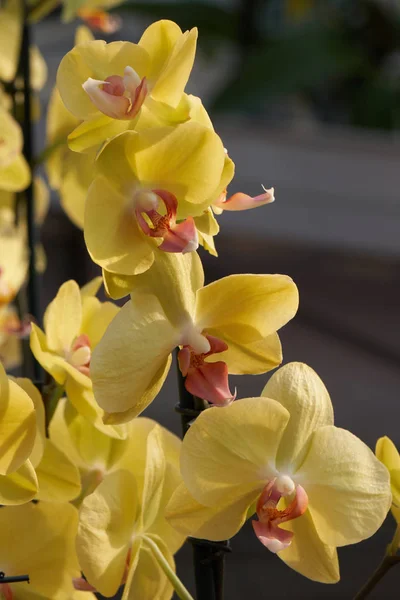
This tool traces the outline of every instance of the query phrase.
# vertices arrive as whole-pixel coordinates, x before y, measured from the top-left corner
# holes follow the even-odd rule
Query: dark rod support
[[[196,600],[224,600],[224,561],[226,552],[230,552],[230,546],[228,541],[215,542],[194,538],[188,538],[193,548],[193,555],[196,591]],[[178,362],[176,359],[177,367],[179,395],[180,400],[175,410],[181,415],[182,431],[183,437],[188,430],[192,421],[205,409],[208,407],[208,403],[191,395],[186,389],[184,383],[184,379],[178,367]]]
[[[24,575],[8,576],[10,577],[5,576],[4,572],[0,572],[0,584],[13,583],[26,582],[30,583],[30,580],[29,575]]]
[[[31,170],[33,163],[33,136],[31,115],[32,115],[31,69],[30,58],[30,30],[28,22],[28,0],[24,0],[23,5],[24,12],[21,49],[20,56],[19,72],[23,80],[23,117],[22,126],[24,141],[23,154]],[[38,281],[36,269],[36,252],[37,242],[35,222],[34,187],[32,178],[30,184],[24,192],[26,207],[26,214],[29,252],[29,262],[27,292],[27,307],[28,313],[39,321],[40,315],[38,285]],[[37,380],[41,379],[41,370],[37,361],[33,360],[33,378]]]

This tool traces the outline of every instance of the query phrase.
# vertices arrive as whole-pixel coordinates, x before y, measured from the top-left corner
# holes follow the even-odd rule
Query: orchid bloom
[[[181,472],[184,482],[174,494],[167,509],[167,517],[173,526],[187,535],[214,540],[228,539],[237,533],[248,517],[256,512],[257,518],[251,523],[260,542],[294,569],[309,579],[332,584],[340,579],[336,547],[356,543],[373,535],[383,522],[390,506],[391,496],[388,472],[364,443],[348,431],[334,426],[332,404],[324,384],[312,369],[302,363],[290,363],[273,374],[263,391],[262,397],[240,400],[223,410],[211,409],[204,411],[191,426],[183,441],[181,455]]]
[[[124,583],[123,600],[134,597],[143,600],[169,600],[172,595],[172,588],[159,563],[173,573],[174,569],[173,555],[184,542],[185,537],[174,530],[164,519],[165,506],[180,482],[178,463],[180,440],[149,419],[139,419],[134,421],[128,452],[124,461],[120,462],[119,468],[106,475],[95,491],[84,499],[80,509],[77,549],[80,564],[86,579],[76,579],[76,589],[97,591],[107,597],[115,595],[120,585]]]
[[[108,14],[106,11],[121,4],[124,0],[80,0],[77,4],[76,0],[64,0],[63,5],[62,20],[67,23],[71,21],[77,16],[87,23],[90,27],[108,34],[113,33],[119,29],[121,22],[119,18],[114,15]]]
[[[221,140],[212,130],[193,121],[174,127],[148,129],[140,132],[127,132],[118,136],[105,147],[96,162],[96,176],[89,190],[85,210],[85,240],[92,259],[109,272],[127,276],[140,274],[150,268],[155,259],[165,252],[184,253],[196,250],[198,246],[197,230],[193,216],[203,214],[221,185],[225,162],[225,155]]]
[[[91,150],[83,154],[79,154],[69,149],[67,142],[68,135],[80,124],[81,120],[72,115],[65,107],[61,99],[58,89],[55,86],[50,98],[47,115],[47,138],[49,146],[58,144],[57,148],[53,151],[46,162],[46,167],[50,185],[54,189],[59,193],[61,205],[67,215],[76,226],[83,229],[84,219],[84,207],[88,189],[94,177],[94,164],[96,156],[96,150]],[[76,44],[88,42],[94,39],[88,27],[81,26],[76,29],[75,40]]]
[[[392,495],[392,508],[391,506],[392,513],[398,525],[400,524],[400,456],[398,451],[391,439],[386,436],[383,436],[377,442],[375,452],[377,457],[385,466],[389,470]]]
[[[228,372],[233,374],[262,373],[276,367],[282,360],[280,341],[276,331],[288,322],[296,312],[298,304],[298,291],[292,280],[284,275],[231,275],[203,287],[204,276],[200,259],[196,253],[183,255],[164,253],[149,271],[135,278],[136,286],[131,297],[111,323],[93,354],[91,365],[91,374],[96,400],[107,413],[106,422],[122,422],[130,420],[142,412],[158,393],[169,371],[173,348],[179,347],[178,359],[181,371],[186,378],[185,385],[191,393],[217,405],[228,405],[235,397],[228,385]]]
[[[64,57],[60,65],[57,76],[57,86],[66,108],[76,117],[84,122],[70,138],[72,150],[82,151],[134,126],[143,104],[158,115],[167,116],[178,108],[193,65],[196,47],[197,33],[196,29],[183,33],[178,25],[170,21],[163,20],[154,23],[146,29],[138,44],[127,42],[115,42],[108,44],[100,40],[79,44]],[[85,138],[91,132],[89,147]],[[186,120],[188,115],[182,114],[181,120]]]
[[[21,128],[5,108],[0,107],[0,123],[1,127],[0,140],[0,189],[11,191],[19,191],[25,189],[30,181],[30,171],[25,159],[22,154],[23,138]]]
[[[113,304],[109,302],[101,303],[95,296],[101,284],[101,278],[96,278],[80,290],[76,282],[71,280],[61,286],[55,298],[47,307],[44,317],[44,332],[33,322],[30,337],[31,350],[38,361],[60,386],[64,386],[66,394],[79,412],[98,427],[103,428],[102,417],[102,412],[94,400],[91,380],[89,374],[92,353],[106,328],[119,309]],[[116,428],[110,429],[109,434],[121,437],[121,432]]]
[[[28,262],[28,258],[26,246],[26,238],[24,228],[20,226],[16,227],[12,226],[11,228],[5,228],[0,230],[0,245],[1,249],[0,256],[0,307],[7,305],[14,299],[24,282],[26,277]]]
[[[37,478],[30,459],[35,444],[36,428],[35,408],[28,394],[15,382],[7,377],[2,365],[0,363],[0,433],[1,445],[0,466],[0,504],[6,505],[21,504],[29,501],[36,496],[38,485]]]
[[[6,576],[29,575],[29,582],[0,583],[0,596],[8,600],[30,600],[38,598],[48,598],[54,600],[78,600],[73,585],[73,580],[81,575],[75,549],[75,542],[78,520],[78,510],[69,504],[40,502],[36,504],[29,503],[22,506],[2,508],[0,512],[0,526],[2,534],[2,542],[0,550],[0,563]],[[94,595],[87,594],[86,600],[95,599]]]

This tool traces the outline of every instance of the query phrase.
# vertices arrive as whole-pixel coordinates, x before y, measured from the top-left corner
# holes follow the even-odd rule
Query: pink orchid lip
[[[74,589],[80,591],[97,592],[96,588],[90,584],[87,580],[82,577],[78,577],[80,578],[73,578],[73,583]]]
[[[87,334],[82,334],[76,338],[71,347],[69,355],[70,361],[76,369],[85,375],[90,376],[91,345],[90,339]],[[89,357],[82,363],[78,362],[74,364],[73,360],[74,354],[81,349],[86,349],[86,353]]]
[[[210,344],[210,351],[202,354],[196,354],[190,346],[184,346],[178,353],[178,359],[179,367],[185,379],[185,388],[193,395],[203,399],[216,406],[222,407],[230,404],[236,399],[236,393],[232,394],[229,388],[228,375],[228,368],[225,362],[219,361],[212,363],[208,363],[204,360],[211,355],[225,351],[229,348],[225,342],[213,336],[205,335]]]
[[[277,507],[278,502],[284,495],[278,489],[276,477],[266,485],[261,494],[258,500],[256,510],[259,521],[252,521],[254,532],[261,543],[274,553],[279,552],[289,546],[293,537],[293,532],[281,529],[279,525],[299,517],[304,514],[307,509],[308,503],[308,497],[303,487],[298,484],[295,488],[295,496],[288,507],[280,511]]]
[[[8,583],[0,583],[0,591],[6,600],[13,600],[14,596],[13,595],[13,591],[11,587]]]
[[[132,120],[139,112],[148,93],[148,88],[146,78],[143,78],[138,85],[133,84],[132,79],[127,68],[127,74],[125,78],[116,75],[112,75],[103,80],[97,80],[89,78],[83,83],[82,87],[88,95],[95,106],[104,114],[112,118],[123,120]],[[128,97],[124,94],[128,92]]]
[[[30,315],[25,315],[21,321],[16,315],[13,315],[9,321],[5,325],[3,329],[4,332],[10,335],[14,335],[20,339],[27,339],[29,336],[32,328],[31,324],[36,321],[34,317]]]
[[[189,217],[180,223],[176,223],[176,219],[178,203],[177,198],[171,193],[166,190],[155,189],[151,192],[160,198],[164,204],[166,209],[166,214],[162,215],[153,208],[145,210],[139,206],[136,210],[136,214],[138,222],[143,232],[150,237],[159,238],[164,239],[158,248],[164,251],[174,253],[185,253],[195,251],[198,247],[198,235],[193,217]],[[143,216],[143,212],[151,222],[152,226],[151,228]]]
[[[274,188],[266,189],[264,188],[264,193],[254,197],[248,195],[240,192],[233,194],[230,198],[226,199],[227,194],[225,190],[219,197],[214,205],[223,210],[236,211],[246,210],[259,207],[260,206],[274,202]]]

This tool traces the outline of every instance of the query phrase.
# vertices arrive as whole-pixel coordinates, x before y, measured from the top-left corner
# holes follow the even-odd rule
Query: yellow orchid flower
[[[73,579],[81,576],[75,549],[75,542],[78,520],[78,511],[70,504],[40,503],[34,504],[30,503],[22,506],[2,508],[0,512],[0,526],[2,533],[2,542],[0,552],[0,560],[6,576],[29,575],[30,583],[22,582],[7,584],[0,584],[0,596],[17,600],[45,599],[64,600],[74,598]]]
[[[38,485],[35,471],[29,459],[34,448],[36,432],[36,419],[34,406],[30,398],[19,385],[7,377],[2,365],[0,363],[0,436],[2,443],[0,455],[0,504],[21,504],[29,501],[35,497]]]
[[[390,477],[392,496],[392,513],[398,525],[400,524],[400,456],[398,451],[391,439],[386,436],[383,436],[377,442],[375,452],[378,459],[383,463],[390,473]]]
[[[34,499],[50,502],[67,502],[74,499],[79,495],[81,490],[80,475],[78,469],[69,455],[67,448],[60,447],[52,440],[46,437],[45,416],[45,409],[41,394],[29,379],[23,378],[18,378],[14,381],[26,392],[32,401],[35,409],[36,423],[36,434],[35,443],[29,459],[35,469],[38,482],[38,491]]]
[[[95,296],[101,284],[100,276],[80,290],[76,282],[71,280],[61,286],[55,298],[48,306],[44,318],[44,332],[33,322],[30,338],[31,349],[35,357],[45,370],[51,374],[57,384],[64,387],[67,395],[78,411],[97,426],[103,429],[102,412],[94,400],[89,370],[92,352],[98,343],[109,323],[119,310],[117,306],[109,302],[101,303]],[[109,435],[120,437],[124,435],[120,428],[109,428]]]
[[[155,255],[159,256],[158,248],[167,252],[189,252],[198,248],[197,231],[192,217],[204,213],[208,198],[218,193],[225,160],[225,155],[221,140],[214,132],[194,122],[190,122],[174,128],[158,128],[120,134],[107,145],[96,162],[96,176],[87,195],[85,214],[85,240],[92,259],[108,271],[125,275],[135,275],[149,269],[155,259]],[[177,224],[177,220],[187,219]]]
[[[9,191],[20,191],[27,187],[30,181],[30,175],[29,168],[22,154],[23,138],[21,128],[5,108],[0,108],[0,124],[1,128],[0,141],[0,188]]]
[[[49,147],[58,145],[52,152],[46,162],[47,173],[51,187],[59,192],[62,207],[67,215],[76,226],[83,229],[84,217],[84,209],[87,191],[93,179],[94,173],[94,163],[96,156],[96,150],[89,151],[84,154],[78,154],[69,149],[67,142],[67,137],[81,122],[65,108],[57,88],[54,88],[50,98],[47,116],[47,136]],[[87,27],[82,26],[77,28],[75,36],[75,44],[88,42],[94,39],[90,31]]]
[[[65,397],[59,403],[50,423],[49,430],[50,439],[58,449],[66,454],[79,469],[82,481],[82,494],[78,500],[78,504],[88,495],[94,491],[98,486],[110,473],[122,469],[130,470],[135,474],[143,458],[149,433],[153,428],[158,426],[153,420],[145,418],[139,418],[130,422],[127,428],[127,434],[125,439],[119,439],[113,438],[95,428],[89,421],[80,415],[69,401]],[[179,477],[179,462],[180,440],[166,429],[161,428],[164,448],[168,455],[169,484],[177,486]]]
[[[204,276],[200,259],[195,252],[184,255],[164,253],[151,269],[135,278],[135,289],[131,297],[111,323],[95,351],[91,363],[91,374],[96,401],[108,413],[106,422],[124,422],[141,413],[157,395],[168,373],[173,349],[177,346],[181,348],[178,355],[181,372],[186,376],[186,388],[195,395],[217,404],[229,403],[234,396],[229,390],[227,378],[228,374],[264,373],[279,365],[282,359],[280,342],[276,331],[290,320],[296,312],[298,304],[298,289],[289,277],[282,275],[231,275],[203,287]]]
[[[259,519],[252,522],[255,534],[262,543],[291,567],[308,578],[325,583],[334,583],[340,579],[336,547],[356,543],[373,535],[385,519],[391,500],[388,472],[364,443],[349,432],[334,426],[332,404],[324,384],[312,369],[302,363],[289,363],[273,375],[262,392],[263,397],[240,400],[223,410],[211,409],[204,411],[190,428],[183,442],[181,454],[181,472],[184,482],[173,496],[167,511],[170,522],[183,533],[214,540],[223,540],[235,535],[249,516],[256,512]]]
[[[85,498],[80,509],[77,549],[80,565],[87,581],[81,579],[75,583],[77,588],[95,590],[106,596],[114,596],[120,586],[124,583],[123,600],[130,598],[170,600],[173,589],[164,570],[175,580],[173,555],[184,542],[184,535],[177,535],[164,519],[165,506],[180,481],[177,466],[177,437],[168,449],[162,427],[146,419],[139,419],[131,440],[131,452],[125,466],[107,475],[94,492]]]
[[[80,144],[78,139],[81,134],[87,134],[88,129],[97,132],[97,140],[91,140],[91,145],[99,144],[108,138],[134,126],[143,105],[160,115],[172,113],[178,108],[193,65],[196,47],[197,33],[196,29],[183,33],[175,23],[164,20],[152,24],[145,31],[138,44],[127,42],[115,42],[108,44],[100,40],[79,44],[64,57],[58,70],[57,84],[62,100],[69,111],[76,117],[85,122],[71,138],[74,142],[71,148],[80,152],[89,146]],[[183,120],[187,120],[187,115],[182,115]]]

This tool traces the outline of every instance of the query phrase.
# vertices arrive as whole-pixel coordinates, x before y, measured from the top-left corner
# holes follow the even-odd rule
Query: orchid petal
[[[260,206],[274,202],[274,188],[271,188],[263,194],[253,197],[243,193],[236,193],[226,200],[219,200],[214,204],[223,210],[236,211],[246,210],[259,207]]]
[[[183,482],[174,492],[166,509],[166,517],[169,523],[184,535],[208,540],[219,541],[231,538],[238,532],[247,519],[247,512],[259,493],[258,491],[252,491],[234,500],[228,498],[211,506],[205,506],[199,503],[192,497]]]
[[[281,527],[293,533],[292,541],[289,547],[278,553],[279,558],[284,561],[287,565],[309,579],[323,583],[336,583],[340,579],[338,558],[336,548],[323,543],[319,536],[310,511],[306,511],[300,518],[287,522]],[[283,499],[287,507],[289,500]]]
[[[298,291],[292,279],[284,275],[258,275],[247,274],[243,275],[230,275],[212,283],[198,290],[196,297],[196,323],[200,329],[206,329],[208,333],[222,339],[227,335],[240,343],[248,344],[266,337],[275,332],[289,321],[295,315],[298,305]]]
[[[388,471],[378,460],[372,452],[362,441],[346,430],[327,425],[318,429],[313,433],[309,450],[302,465],[295,475],[295,481],[306,488],[309,499],[309,509],[321,540],[330,546],[342,546],[358,542],[373,535],[381,525],[386,516],[391,504],[391,496]]]
[[[281,403],[289,412],[291,416],[278,451],[277,464],[279,469],[284,471],[289,467],[295,470],[301,465],[308,451],[312,433],[324,425],[333,425],[333,408],[328,392],[322,381],[314,371],[305,364],[293,362],[284,366],[273,375],[265,387],[261,395],[271,398]]]
[[[52,302],[47,307],[44,317],[44,323],[47,341],[49,349],[60,354],[64,354],[70,350],[73,340],[79,335],[82,317],[82,312],[81,297],[79,287],[75,281],[69,280],[60,287],[56,296]]]
[[[121,413],[132,409],[138,416],[154,398],[164,382],[169,356],[177,341],[177,333],[168,321],[154,298],[145,295],[135,298],[135,303],[127,302],[111,323],[94,352],[91,363],[91,374],[95,397],[100,406],[109,413]]]
[[[80,564],[86,579],[104,596],[114,596],[121,584],[138,510],[135,478],[127,471],[117,471],[108,475],[92,494],[85,498],[80,509],[77,542],[77,551]]]
[[[24,504],[32,500],[36,495],[38,488],[38,482],[36,474],[31,462],[27,460],[15,471],[7,475],[0,475],[0,503],[3,505],[17,505]]]
[[[275,458],[278,447],[290,414],[277,402],[264,398],[249,398],[235,402],[222,410],[214,408],[203,411],[190,428],[183,441],[181,457],[181,472],[188,490],[198,502],[210,506],[219,502],[224,502],[228,495],[233,500],[256,490],[261,491],[266,481],[275,474]]]
[[[50,440],[46,439],[44,453],[41,461],[36,469],[39,485],[39,490],[36,499],[51,502],[67,502],[76,498],[79,494],[81,490],[80,475],[78,469],[71,461],[64,452],[57,448],[55,444]]]

